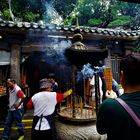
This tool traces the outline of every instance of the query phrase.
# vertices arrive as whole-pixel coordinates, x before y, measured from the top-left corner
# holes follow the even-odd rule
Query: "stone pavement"
[[[84,125],[74,125],[70,123],[71,124],[67,123],[69,124],[59,121],[57,118],[56,120],[56,131],[58,135],[57,136],[57,140],[85,140],[83,139],[90,140],[106,140],[106,136],[105,135],[103,136],[99,135],[96,130],[95,123],[88,124]],[[25,114],[24,113],[23,121],[25,132],[25,136],[24,140],[31,140],[30,138],[31,134],[31,130],[33,115],[33,110],[27,110]],[[12,128],[11,135],[11,139],[9,140],[17,140],[18,132],[16,127],[14,123]],[[0,140],[2,139],[2,135],[4,122],[0,121]]]

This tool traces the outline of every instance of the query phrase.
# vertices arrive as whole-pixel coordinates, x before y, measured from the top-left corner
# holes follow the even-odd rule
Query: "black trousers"
[[[32,140],[53,140],[52,134],[52,130],[50,129],[48,130],[32,130],[31,139]]]

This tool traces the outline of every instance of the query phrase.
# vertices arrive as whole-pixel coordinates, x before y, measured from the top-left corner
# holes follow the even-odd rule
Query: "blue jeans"
[[[10,111],[9,109],[8,113],[5,123],[4,127],[3,138],[5,139],[9,139],[10,137],[11,128],[14,121],[15,121],[18,128],[19,134],[20,135],[24,135],[24,130],[22,122],[22,116],[23,110],[21,109],[16,109],[18,110]]]

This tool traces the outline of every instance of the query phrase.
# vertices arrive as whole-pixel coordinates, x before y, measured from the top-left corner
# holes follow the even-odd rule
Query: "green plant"
[[[95,26],[101,24],[103,22],[99,19],[94,19],[96,18],[88,20],[88,25],[91,26]]]
[[[140,37],[136,40],[135,45],[135,47],[131,50],[134,52],[140,52]]]
[[[32,22],[31,21],[33,22],[34,21],[36,21],[36,20],[39,16],[39,14],[35,14],[31,12],[26,12],[24,15],[25,22],[26,21]]]
[[[5,10],[4,10],[2,15],[5,19],[10,20],[11,18],[9,9]]]
[[[119,17],[115,20],[111,22],[110,21],[109,27],[114,26],[122,26],[130,23],[131,19],[131,17],[129,16],[121,16]]]

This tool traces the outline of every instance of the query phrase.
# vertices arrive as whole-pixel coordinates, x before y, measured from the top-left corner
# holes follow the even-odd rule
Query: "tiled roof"
[[[73,33],[75,29],[75,26],[61,26],[53,25],[42,23],[36,23],[32,22],[34,23],[26,22],[19,22],[7,21],[0,19],[0,29],[5,28],[12,28],[20,30],[21,29],[29,30],[42,31],[62,32],[66,32]],[[114,29],[104,28],[90,27],[84,26],[80,26],[80,30],[82,34],[86,34],[87,36],[87,34],[94,35],[113,37],[113,36],[115,37],[135,39],[139,37],[140,33],[140,31],[136,30],[126,30]]]

